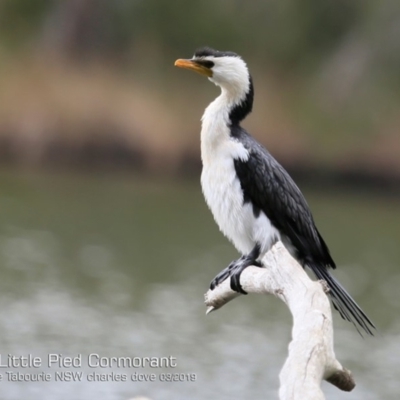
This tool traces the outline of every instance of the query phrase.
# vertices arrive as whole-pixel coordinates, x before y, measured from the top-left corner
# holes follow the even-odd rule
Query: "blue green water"
[[[206,318],[203,296],[211,279],[238,254],[219,232],[203,200],[198,182],[181,182],[146,179],[136,176],[14,172],[0,173],[0,338],[1,364],[7,363],[7,355],[39,357],[41,364],[39,368],[0,366],[0,398],[9,400],[28,398],[32,400],[85,399],[130,399],[141,394],[152,399],[208,399],[277,398],[278,375],[286,356],[291,324],[288,309],[272,296],[242,296]],[[380,329],[377,338],[361,339],[352,326],[335,315],[335,351],[340,362],[353,372],[358,387],[349,395],[324,382],[323,387],[328,399],[398,399],[400,363],[400,322],[398,317],[400,306],[400,199],[331,191],[317,192],[304,190],[319,227],[339,267],[336,275]],[[132,357],[138,362],[146,357],[172,357],[176,359],[176,367],[157,367],[90,366],[87,358],[91,353],[104,358],[104,363],[112,357]],[[61,354],[60,360],[81,357],[81,366],[48,365],[48,354]],[[83,372],[81,381],[61,382],[59,372]],[[21,372],[28,381],[11,382],[12,372]],[[40,373],[50,373],[50,381],[31,382]],[[105,382],[91,382],[89,375],[95,373],[104,378]],[[126,382],[118,382],[111,374],[126,374]],[[154,381],[136,382],[140,379],[150,379],[154,373]],[[179,381],[166,382],[171,378]]]

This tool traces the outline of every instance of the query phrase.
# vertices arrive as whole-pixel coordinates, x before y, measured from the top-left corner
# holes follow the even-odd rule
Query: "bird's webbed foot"
[[[231,279],[230,286],[231,284],[231,289],[242,294],[248,294],[243,289],[240,283],[240,276],[244,269],[250,266],[255,266],[262,267],[262,263],[256,260],[259,254],[255,256],[254,251],[248,255],[243,256],[237,260],[230,263],[228,267],[221,271],[212,281],[210,285],[210,289],[212,290],[222,282],[230,277]]]

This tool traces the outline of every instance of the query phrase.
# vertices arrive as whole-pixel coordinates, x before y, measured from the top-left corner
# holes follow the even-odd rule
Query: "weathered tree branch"
[[[281,400],[321,400],[325,398],[320,387],[321,381],[324,379],[344,391],[350,391],[356,386],[351,372],[344,368],[336,359],[333,348],[333,330],[330,303],[324,291],[326,287],[323,282],[314,282],[307,275],[302,267],[294,260],[281,243],[277,243],[269,253],[264,257],[263,262],[266,268],[250,267],[243,272],[240,279],[243,288],[247,293],[273,294],[287,304],[293,316],[292,341],[289,346],[289,354],[280,374],[280,386],[279,395]],[[229,278],[213,290],[206,293],[207,314],[221,307],[231,300],[241,295],[231,290]]]

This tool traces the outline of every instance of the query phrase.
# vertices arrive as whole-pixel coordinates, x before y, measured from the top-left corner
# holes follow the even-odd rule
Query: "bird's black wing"
[[[318,231],[307,203],[300,190],[282,166],[259,143],[240,127],[231,128],[232,136],[241,142],[250,153],[247,162],[239,159],[234,160],[235,169],[240,181],[244,196],[244,202],[250,202],[253,206],[253,211],[256,216],[262,210],[281,234],[283,240],[288,239],[297,252],[296,257],[303,265],[311,268],[318,278],[326,281],[329,287],[333,304],[343,318],[352,322],[360,333],[359,326],[368,334],[373,335],[374,324],[340,284],[329,272],[327,267],[335,268],[335,264],[331,257],[327,246]]]
[[[324,241],[316,228],[310,209],[301,191],[283,167],[274,159],[272,155],[241,127],[237,127],[232,130],[232,136],[242,143],[249,152],[249,158],[246,162],[239,159],[234,160],[235,169],[240,181],[243,192],[245,202],[251,202],[255,214],[261,209],[272,223],[291,243],[297,252],[297,258],[304,264],[316,263],[335,268],[335,264]]]

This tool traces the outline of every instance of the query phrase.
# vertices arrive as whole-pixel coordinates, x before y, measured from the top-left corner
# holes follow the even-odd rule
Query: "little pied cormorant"
[[[329,272],[329,268],[336,268],[327,246],[316,227],[309,207],[300,190],[285,170],[264,147],[259,144],[248,132],[241,127],[240,123],[252,110],[254,91],[252,80],[246,64],[240,56],[232,52],[223,52],[206,47],[197,49],[192,59],[180,59],[175,62],[175,66],[195,71],[208,77],[210,81],[221,88],[221,93],[206,109],[202,118],[201,141],[201,154],[203,166],[201,177],[202,189],[207,203],[220,229],[244,256],[234,261],[211,281],[211,289],[215,288],[219,283],[231,276],[231,289],[245,294],[240,284],[240,275],[244,269],[251,265],[262,266],[261,259],[279,239],[290,253],[304,267],[309,267],[319,279],[326,281],[333,304],[343,318],[362,328],[366,333],[373,335],[372,330],[375,326],[342,286]]]

